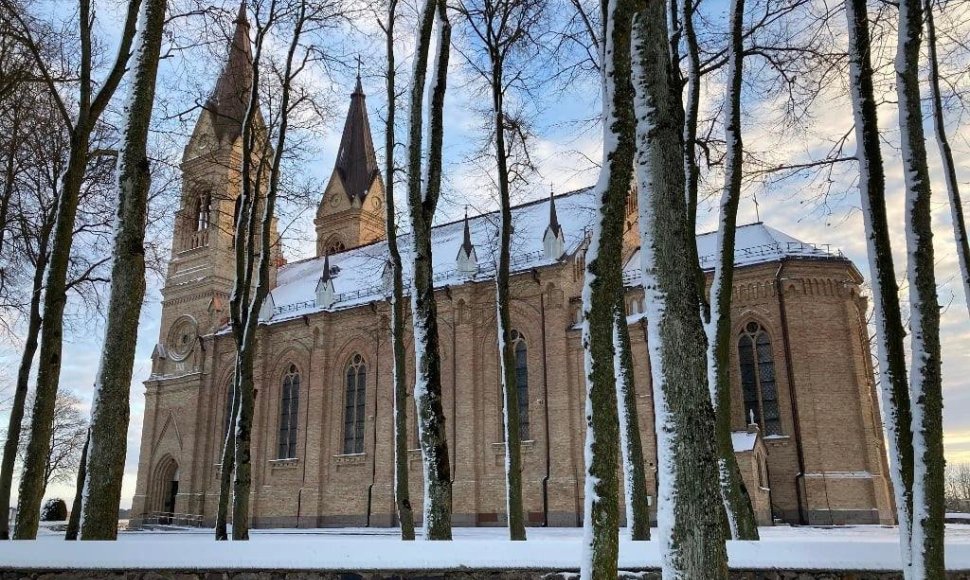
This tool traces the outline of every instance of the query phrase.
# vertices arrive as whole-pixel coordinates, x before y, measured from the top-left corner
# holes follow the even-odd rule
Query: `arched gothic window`
[[[746,324],[738,339],[738,349],[745,420],[751,421],[752,416],[765,435],[782,435],[776,378],[770,337],[759,323],[753,321]]]
[[[205,230],[209,227],[211,210],[211,195],[207,193],[198,197],[196,201],[196,231],[201,231]]]
[[[336,254],[342,252],[346,249],[344,243],[338,238],[332,238],[327,244],[326,253],[330,255]]]
[[[300,375],[295,365],[290,365],[282,380],[278,448],[277,459],[288,459],[297,457],[297,445]]]
[[[528,373],[528,355],[527,346],[524,338],[517,330],[513,329],[510,334],[514,349],[519,423],[520,440],[530,440],[529,394]]]
[[[345,380],[345,409],[343,454],[358,454],[364,452],[364,431],[365,411],[366,377],[367,371],[365,362],[360,354],[354,354],[346,369]]]

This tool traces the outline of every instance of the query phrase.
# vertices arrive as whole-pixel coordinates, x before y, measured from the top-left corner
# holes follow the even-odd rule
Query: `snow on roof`
[[[478,272],[469,278],[457,270],[456,258],[463,240],[463,220],[439,225],[432,229],[433,265],[436,288],[473,281],[489,280],[494,276],[498,236],[498,211],[467,218],[479,263]],[[335,297],[330,309],[344,309],[381,299],[387,295],[383,274],[387,258],[387,241],[377,242],[330,255]],[[278,271],[277,287],[272,290],[273,323],[326,309],[315,304],[315,288],[322,274],[324,256],[287,264]],[[519,272],[556,263],[557,259],[546,258],[543,251],[543,235],[549,223],[549,199],[543,199],[513,207],[512,272]],[[736,256],[738,266],[773,261],[785,256],[830,257],[831,253],[819,247],[803,243],[760,222],[738,227]],[[555,205],[565,241],[565,256],[575,253],[584,242],[594,218],[595,201],[592,187],[557,195]],[[713,268],[713,254],[716,234],[710,233],[698,236],[697,241],[702,265]],[[402,256],[405,284],[409,284],[411,273],[411,235],[399,235],[399,245]],[[639,250],[627,263],[624,282],[629,284],[639,281]]]
[[[731,433],[734,452],[744,452],[751,451],[754,449],[758,434],[757,432],[735,431]]]
[[[819,245],[803,242],[761,222],[737,226],[735,248],[735,266],[745,266],[776,261],[786,257],[819,258],[843,258],[842,253],[826,244]],[[709,272],[715,268],[717,232],[713,231],[697,235],[697,244],[698,254],[702,269]],[[628,285],[639,282],[640,254],[639,249],[627,260],[624,270],[624,282]]]

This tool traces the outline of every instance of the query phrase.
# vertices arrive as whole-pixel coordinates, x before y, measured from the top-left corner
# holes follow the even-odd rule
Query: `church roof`
[[[271,293],[276,308],[271,320],[275,322],[322,310],[315,305],[314,294],[325,260],[329,260],[334,276],[335,300],[330,309],[344,309],[382,299],[388,294],[381,277],[387,260],[386,240],[342,252],[287,264],[279,270],[276,288]],[[465,219],[433,227],[432,233],[434,278],[436,287],[457,286],[471,280],[491,280],[494,275],[498,241],[498,211],[467,218],[468,234],[480,257],[478,272],[471,278],[458,271],[455,257],[465,241]],[[775,261],[786,256],[830,258],[835,255],[826,249],[802,242],[759,222],[738,227],[736,259],[740,266]],[[554,264],[560,260],[545,257],[542,238],[549,221],[550,200],[544,199],[513,207],[513,221],[511,269],[513,273]],[[574,253],[582,246],[593,223],[595,198],[591,187],[555,196],[556,215],[564,237],[566,256]],[[697,236],[698,249],[705,269],[713,268],[714,233]],[[405,288],[411,276],[411,235],[403,234],[398,237],[404,268]],[[627,263],[624,280],[628,285],[639,282],[639,260],[637,251]]]
[[[239,136],[248,106],[253,80],[251,43],[250,38],[250,26],[246,12],[246,3],[242,1],[235,22],[235,28],[229,47],[229,54],[212,93],[206,102],[206,107],[214,116],[214,127],[219,141],[232,140]]]
[[[366,196],[371,184],[379,172],[366,109],[365,97],[359,75],[351,98],[351,103],[347,114],[335,165],[335,170],[342,180],[345,191],[350,198],[357,197],[361,202]]]

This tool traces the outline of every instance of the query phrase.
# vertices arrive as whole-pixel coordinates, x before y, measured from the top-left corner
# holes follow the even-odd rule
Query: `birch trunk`
[[[934,269],[931,215],[931,191],[923,131],[919,74],[920,40],[923,16],[920,0],[900,0],[897,53],[895,62],[900,132],[906,193],[906,225],[912,361],[910,371],[910,386],[912,401],[912,430],[914,454],[912,544],[913,578],[939,578],[945,575],[943,545],[944,488],[944,463],[942,433],[942,393],[940,359],[939,310]]]
[[[140,37],[136,47],[130,101],[126,111],[125,137],[118,162],[118,210],[113,255],[111,290],[100,369],[96,380],[88,442],[88,453],[81,507],[80,540],[113,540],[117,539],[118,517],[127,446],[127,435],[130,413],[130,391],[139,318],[145,291],[145,257],[144,242],[151,175],[147,151],[147,140],[155,96],[155,89],[167,0],[145,0],[142,9]]]
[[[76,120],[64,119],[72,126],[67,167],[60,179],[59,201],[45,285],[43,333],[40,342],[35,402],[31,419],[31,429],[20,482],[18,515],[14,539],[35,539],[39,525],[40,505],[44,494],[45,458],[49,455],[53,416],[62,360],[63,330],[63,317],[66,304],[67,276],[79,198],[87,163],[91,133],[123,77],[135,33],[140,0],[130,0],[120,38],[120,44],[115,63],[96,94],[92,93],[91,69],[92,65],[91,12],[90,0],[80,0],[79,21],[81,32],[81,66],[79,103]]]
[[[604,4],[604,35],[602,61],[604,151],[600,174],[596,188],[597,208],[586,256],[585,278],[582,294],[582,337],[586,391],[584,534],[581,574],[582,579],[616,577],[618,552],[618,496],[617,465],[619,433],[613,339],[617,298],[623,291],[621,269],[622,234],[626,199],[631,187],[634,141],[633,93],[630,74],[630,39],[633,5],[630,0],[607,0]]]
[[[759,536],[756,518],[734,452],[731,430],[732,409],[731,403],[730,351],[732,344],[731,312],[737,216],[741,193],[743,145],[741,127],[741,94],[743,75],[743,24],[744,0],[733,0],[731,7],[731,46],[728,53],[729,83],[726,96],[725,125],[725,181],[720,204],[720,220],[717,239],[716,260],[710,299],[710,319],[706,326],[707,340],[708,385],[715,414],[720,490],[731,539],[738,540],[758,540]]]
[[[684,188],[682,119],[667,44],[666,24],[662,2],[649,2],[635,15],[633,37],[637,124],[636,135],[642,266],[649,333],[649,344],[655,402],[659,471],[658,518],[663,578],[728,578],[728,572],[719,488],[714,414],[707,386],[704,332],[697,303],[697,280],[691,264],[683,260],[683,248],[695,243],[688,221]]]
[[[84,442],[81,455],[76,482],[75,496],[73,501],[68,523],[65,533],[65,540],[70,541],[77,541],[80,531],[80,526],[82,506],[82,502],[84,482],[86,478],[86,469],[89,445],[90,441],[90,431]]]
[[[941,93],[936,45],[936,36],[932,5],[931,0],[924,0],[929,64],[929,83],[935,133],[940,152],[943,172],[950,204],[951,216],[957,247],[957,259],[959,264],[966,306],[970,313],[970,242],[964,217],[956,170],[952,152],[946,132]]]
[[[855,119],[855,133],[859,166],[859,187],[866,233],[867,250],[870,266],[881,395],[890,461],[890,475],[894,488],[903,568],[909,576],[912,564],[911,537],[913,464],[913,444],[911,432],[911,407],[904,348],[905,331],[900,310],[899,294],[886,212],[884,167],[880,146],[876,101],[874,96],[869,27],[866,0],[850,0],[845,3],[849,44],[850,81],[849,85]]]
[[[631,539],[635,541],[650,541],[650,527],[648,495],[646,484],[640,427],[636,402],[636,393],[632,350],[624,305],[621,293],[614,311],[614,367],[620,436],[623,467],[626,519]]]
[[[521,470],[521,444],[516,367],[515,346],[511,339],[510,304],[511,299],[509,286],[512,222],[508,162],[505,138],[504,88],[502,64],[496,55],[496,50],[490,50],[491,59],[491,92],[492,98],[498,185],[500,202],[500,242],[496,283],[496,294],[498,350],[501,372],[505,445],[506,500],[510,540],[526,540],[526,534],[523,509]]]
[[[31,299],[29,309],[27,330],[24,341],[24,348],[19,365],[16,385],[9,418],[7,436],[4,446],[2,465],[0,469],[0,539],[5,540],[10,538],[9,512],[12,482],[20,441],[28,391],[31,370],[38,346],[38,342],[42,327],[41,304],[43,295],[44,277],[49,257],[49,244],[53,226],[53,217],[57,212],[57,202],[56,198],[50,215],[45,219],[38,238],[37,256],[32,284]]]
[[[414,393],[424,474],[424,502],[423,519],[426,540],[451,540],[452,491],[445,419],[442,402],[441,367],[436,303],[434,293],[432,261],[431,228],[440,190],[444,99],[446,87],[451,31],[444,0],[426,0],[420,14],[418,37],[411,92],[408,163],[408,196],[411,218],[413,242],[413,273],[411,300],[415,353],[416,379]],[[426,173],[422,171],[422,133],[424,121],[423,101],[433,25],[437,19],[438,37],[430,90],[431,98],[428,109],[428,155]]]
[[[396,105],[394,31],[396,15],[397,0],[390,0],[388,10],[388,21],[386,31],[386,50],[387,62],[386,83],[388,107],[385,135],[385,172],[386,178],[385,193],[386,229],[393,288],[390,301],[393,368],[395,463],[395,497],[401,528],[401,540],[415,540],[413,511],[409,495],[409,469],[406,409],[407,402],[406,371],[404,336],[404,307],[403,266],[398,246],[394,196],[395,176],[394,152],[395,146],[395,121]]]

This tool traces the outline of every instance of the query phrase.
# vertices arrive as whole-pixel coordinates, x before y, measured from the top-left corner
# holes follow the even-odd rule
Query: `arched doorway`
[[[157,464],[153,485],[153,496],[151,504],[154,511],[159,512],[159,522],[164,524],[171,523],[171,514],[176,513],[176,502],[179,489],[179,464],[170,456],[166,456]]]

